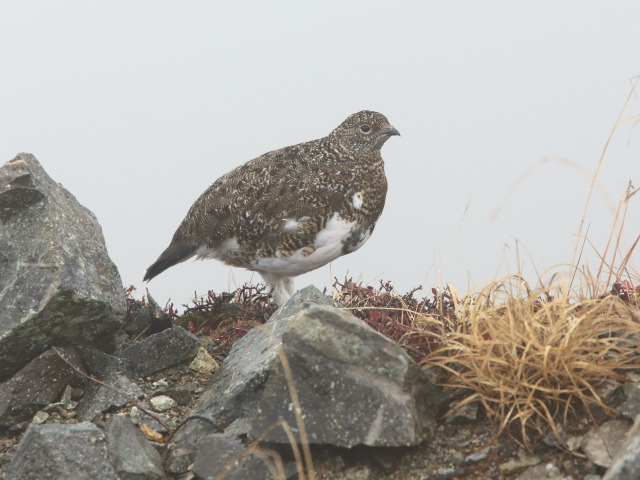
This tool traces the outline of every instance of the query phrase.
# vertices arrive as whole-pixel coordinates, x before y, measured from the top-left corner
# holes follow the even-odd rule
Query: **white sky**
[[[637,0],[603,1],[488,1],[480,2],[388,1],[256,2],[238,1],[116,1],[104,2],[68,1],[0,2],[0,163],[23,151],[35,154],[50,174],[98,216],[110,254],[125,282],[144,289],[141,276],[166,246],[191,204],[213,181],[237,165],[270,150],[324,136],[352,113],[366,108],[383,112],[403,136],[392,138],[382,150],[390,186],[386,208],[370,241],[360,250],[296,280],[298,288],[313,283],[321,288],[348,273],[369,283],[390,279],[402,292],[420,284],[428,287],[451,282],[459,291],[502,274],[517,270],[514,251],[517,239],[525,275],[535,283],[535,271],[570,262],[589,184],[576,168],[549,161],[533,173],[503,202],[511,185],[535,163],[546,157],[561,157],[592,173],[618,114],[630,90],[632,76],[640,74],[640,9]],[[170,297],[176,305],[186,303],[194,292],[223,291],[260,276],[213,261],[188,262],[167,270],[149,284],[150,293],[163,305]],[[616,204],[629,180],[640,186],[640,128],[631,120],[614,134],[598,182]],[[613,217],[601,194],[596,194],[587,213],[591,240],[602,251]],[[628,245],[640,231],[640,198],[636,198],[626,223]],[[622,117],[640,114],[635,96]],[[496,208],[503,207],[495,222],[489,219]],[[588,253],[589,265],[596,266],[596,255]]]

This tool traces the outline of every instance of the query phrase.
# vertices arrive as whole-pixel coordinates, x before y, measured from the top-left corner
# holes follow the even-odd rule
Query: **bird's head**
[[[382,146],[390,136],[401,134],[389,122],[385,116],[377,112],[365,110],[351,115],[339,126],[331,132],[330,137],[334,138],[343,146],[361,151],[367,153],[372,153],[380,150]]]

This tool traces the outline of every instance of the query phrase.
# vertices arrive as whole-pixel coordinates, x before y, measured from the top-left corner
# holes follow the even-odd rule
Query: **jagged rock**
[[[221,478],[228,480],[270,480],[283,477],[273,476],[267,467],[267,462],[270,462],[269,452],[258,448],[249,448],[245,446],[236,438],[221,434],[209,434],[203,440],[202,446],[197,452],[192,470],[198,477],[204,480],[215,480]]]
[[[624,420],[611,420],[601,425],[596,429],[591,431],[585,435],[580,446],[584,452],[591,461],[599,466],[608,467],[612,465],[615,454],[619,452],[626,438],[627,434],[630,429],[630,423]]]
[[[274,314],[267,324],[253,329],[234,345],[222,367],[192,413],[209,418],[210,422],[194,419],[181,428],[174,438],[175,447],[197,448],[203,436],[217,429],[226,429],[230,424],[235,434],[248,434],[249,438],[257,439],[279,420],[286,421],[299,441],[300,435],[286,377],[290,373],[300,405],[309,442],[347,447],[362,444],[372,446],[399,446],[414,445],[430,437],[437,413],[445,399],[441,389],[430,383],[419,366],[414,363],[401,348],[347,312],[333,307],[330,299],[312,287],[299,292]],[[264,437],[267,442],[290,443],[282,428],[274,428]],[[280,347],[288,359],[289,371],[283,368],[279,355]],[[325,304],[310,303],[307,299]]]
[[[118,356],[129,362],[132,375],[137,378],[147,376],[184,361],[194,359],[201,344],[199,339],[189,332],[180,327],[173,327],[134,343],[119,353]]]
[[[86,365],[89,372],[95,378],[101,379],[114,373],[118,373],[131,376],[132,375],[129,363],[127,360],[103,352],[93,347],[78,347],[77,349]]]
[[[139,386],[132,380],[126,376],[119,373],[111,373],[100,380],[109,387],[93,382],[89,384],[85,394],[78,404],[76,409],[79,420],[93,421],[102,413],[114,408],[118,408],[132,401],[142,398],[144,394]]]
[[[189,366],[189,368],[198,372],[203,373],[212,373],[220,369],[219,365],[216,361],[207,351],[204,347],[200,347],[195,358],[193,360]]]
[[[14,457],[7,469],[5,480],[49,480],[70,479],[119,480],[113,467],[109,460],[105,436],[99,428],[89,422],[67,425],[50,424],[46,425],[29,425]]]
[[[94,382],[89,383],[83,396],[77,406],[77,413],[80,420],[92,421],[100,414],[112,408],[117,408],[133,400],[143,398],[143,392],[135,382],[126,375],[131,375],[131,369],[128,361],[102,352],[93,347],[78,347],[90,375],[110,387]]]
[[[31,424],[41,424],[45,422],[49,417],[50,415],[46,412],[42,411],[38,411],[34,416],[31,422]]]
[[[101,229],[94,215],[84,207],[66,190],[48,176],[35,157],[29,154],[20,154],[0,168],[0,380],[5,380],[52,345],[94,345],[103,350],[113,349],[115,334],[122,324],[125,301],[122,285],[117,269],[108,256]]]
[[[159,480],[165,478],[160,455],[128,418],[113,414],[107,422],[105,431],[110,459],[120,480]]]
[[[635,423],[629,432],[622,446],[616,450],[612,465],[606,473],[602,480],[637,480],[640,476],[640,417],[637,417]]]
[[[173,450],[170,459],[165,463],[166,471],[176,475],[181,475],[187,473],[195,458],[195,454],[192,450],[184,448],[178,448]]]
[[[127,312],[125,318],[124,330],[131,336],[143,331],[145,331],[149,334],[154,334],[173,326],[170,318],[155,301],[151,296],[147,294],[145,303],[132,299],[127,301]]]
[[[81,385],[85,379],[72,368],[53,350],[48,350],[32,361],[10,379],[0,385],[0,427],[9,427],[18,423],[31,419],[39,409],[57,400],[67,385]],[[58,351],[68,360],[81,371],[85,371],[83,362],[75,350],[71,347],[59,347]]]
[[[640,378],[634,374],[630,374],[629,376],[633,381],[624,385],[625,401],[618,407],[618,411],[626,417],[632,419],[636,418],[640,413]]]

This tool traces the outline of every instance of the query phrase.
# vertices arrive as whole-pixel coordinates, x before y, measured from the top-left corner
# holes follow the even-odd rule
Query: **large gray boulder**
[[[94,215],[61,186],[50,178],[33,155],[21,154],[0,167],[0,381],[7,378],[52,345],[87,344],[107,351],[113,348],[114,334],[122,325],[125,308],[123,288],[118,272],[108,255],[101,229]]]
[[[106,425],[105,431],[110,459],[117,473],[120,480],[161,480],[165,478],[160,455],[146,439],[137,427],[127,418],[117,415],[112,415]]]
[[[172,447],[184,454],[185,449],[193,452],[192,460],[197,462],[208,433],[227,429],[226,434],[247,435],[249,439],[286,444],[290,441],[282,427],[271,428],[279,422],[287,424],[298,442],[304,441],[296,412],[298,407],[309,443],[351,447],[357,445],[380,446],[404,446],[415,445],[429,438],[435,425],[435,418],[445,399],[440,388],[433,385],[419,366],[397,345],[346,311],[336,308],[329,299],[311,286],[296,294],[263,326],[255,328],[235,344],[222,367],[192,413],[194,417],[175,435]],[[296,392],[297,402],[293,400],[292,390]],[[286,356],[286,364],[282,364],[282,355]]]
[[[107,444],[104,433],[96,426],[86,421],[78,424],[68,425],[30,425],[24,434],[17,451],[8,467],[5,480],[50,480],[71,479],[94,480],[119,480],[118,476],[109,459]]]
[[[31,419],[39,409],[58,400],[61,394],[67,385],[77,386],[84,384],[84,379],[76,370],[86,373],[83,361],[73,347],[60,347],[59,354],[53,350],[45,352],[31,362],[9,380],[0,384],[0,428],[7,428],[24,421]],[[62,355],[73,367],[66,363],[60,355]]]

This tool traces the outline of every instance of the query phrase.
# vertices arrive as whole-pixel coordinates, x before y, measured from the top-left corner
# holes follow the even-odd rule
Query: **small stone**
[[[142,433],[146,439],[153,442],[162,443],[164,438],[162,434],[152,429],[145,424],[141,424],[139,428]]]
[[[477,422],[478,418],[479,409],[479,405],[475,403],[466,404],[455,410],[451,415],[446,418],[446,422],[456,425],[464,424],[468,424]]]
[[[465,458],[465,461],[470,462],[477,462],[485,459],[490,451],[492,447],[487,447],[479,451],[469,455]]]
[[[168,430],[154,419],[135,406],[131,408],[129,415],[130,420],[135,424],[141,426],[143,424],[152,429],[166,434]],[[166,424],[170,423],[169,419],[166,415],[160,414],[154,415],[159,418],[159,419]]]
[[[207,352],[205,348],[199,347],[198,351],[196,356],[189,366],[189,368],[196,371],[200,373],[212,373],[219,370],[220,366],[212,356]]]
[[[582,437],[580,436],[570,436],[567,442],[567,446],[571,452],[575,451],[579,448],[582,441]]]
[[[596,429],[591,431],[585,435],[581,444],[581,448],[590,460],[597,465],[608,468],[613,464],[613,458],[621,449],[626,438],[627,434],[631,427],[627,421],[623,420],[613,420],[603,424]]]
[[[62,394],[60,399],[60,403],[66,408],[69,409],[69,405],[72,400],[72,387],[69,385],[67,385],[64,390]]]
[[[520,451],[517,458],[508,461],[500,465],[499,466],[499,470],[506,473],[511,472],[517,469],[525,467],[534,466],[540,463],[542,460],[538,457],[534,455],[528,455],[525,451]]]
[[[169,387],[169,383],[163,378],[157,381],[156,381],[151,384],[153,388],[155,393],[164,393],[167,388]]]
[[[65,418],[65,419],[69,417],[69,411],[64,408],[65,407],[59,406],[56,409],[57,413],[63,418]]]
[[[517,480],[567,480],[572,478],[570,477],[564,477],[558,467],[552,463],[548,463],[546,464],[542,464],[528,468],[517,477]]]
[[[50,416],[49,414],[43,411],[38,411],[34,416],[31,422],[33,424],[41,424],[45,422]]]
[[[163,412],[169,410],[177,405],[177,402],[172,398],[168,396],[164,395],[160,395],[150,399],[150,403],[153,409],[157,412]]]
[[[455,471],[455,467],[441,467],[436,470],[436,473],[440,476],[448,476],[452,475]]]

